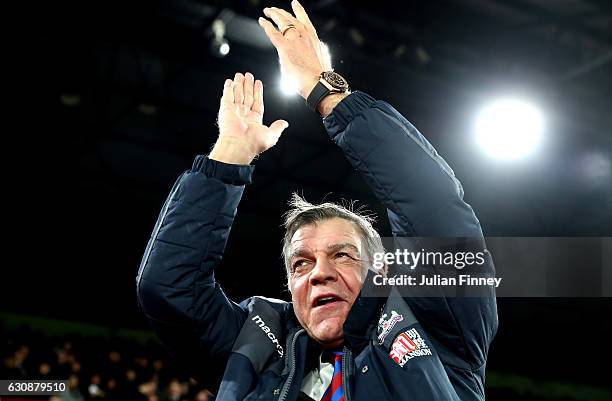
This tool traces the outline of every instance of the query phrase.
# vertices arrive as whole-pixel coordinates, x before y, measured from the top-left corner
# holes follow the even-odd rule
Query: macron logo
[[[277,351],[281,358],[282,356],[283,358],[284,352],[283,348],[279,343],[279,342],[274,333],[272,333],[270,329],[260,317],[259,315],[256,316],[251,319],[256,323],[272,342],[276,347]]]

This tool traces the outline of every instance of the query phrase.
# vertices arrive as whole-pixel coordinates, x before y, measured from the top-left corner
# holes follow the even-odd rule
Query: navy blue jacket
[[[245,185],[250,182],[254,166],[228,165],[198,155],[192,168],[180,176],[165,203],[146,249],[137,277],[137,292],[140,305],[162,342],[183,365],[195,372],[201,369],[201,364],[218,367],[222,377],[217,400],[298,400],[302,378],[312,368],[318,349],[296,320],[291,303],[260,297],[252,297],[238,304],[228,299],[214,278],[214,270],[221,260],[233,220]],[[386,299],[358,296],[344,324],[345,341],[343,359],[345,400],[484,400],[484,381],[487,352],[498,325],[494,290],[480,297],[402,297],[394,288]],[[463,201],[463,190],[451,169],[424,137],[394,108],[361,92],[355,92],[343,100],[324,121],[329,136],[342,150],[351,164],[364,178],[386,208],[394,237],[471,237],[484,241],[479,223],[470,206]],[[382,327],[395,315],[402,315],[386,326],[388,331],[380,344]],[[491,256],[487,253],[484,269],[493,274]],[[404,350],[399,356],[392,351],[397,346]]]

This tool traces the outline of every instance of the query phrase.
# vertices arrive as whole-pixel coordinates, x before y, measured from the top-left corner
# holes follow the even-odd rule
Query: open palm
[[[254,156],[263,152],[276,144],[282,132],[288,125],[287,121],[279,120],[272,123],[269,127],[263,124],[264,105],[263,100],[263,83],[259,80],[255,80],[252,74],[247,72],[246,74],[236,73],[233,81],[228,78],[225,82],[219,112],[218,122],[219,126],[219,138],[230,139],[240,143],[251,151]]]

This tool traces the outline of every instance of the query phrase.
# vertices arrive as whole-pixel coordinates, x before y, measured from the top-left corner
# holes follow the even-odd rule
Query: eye
[[[333,258],[334,263],[339,267],[343,266],[350,267],[361,265],[361,261],[358,253],[346,252],[340,252],[334,253]]]
[[[335,254],[334,257],[335,260],[339,260],[341,262],[350,262],[356,260],[353,256],[346,252],[339,252]]]
[[[292,266],[292,270],[295,271],[308,265],[308,260],[304,259],[300,259],[296,261],[295,261]]]

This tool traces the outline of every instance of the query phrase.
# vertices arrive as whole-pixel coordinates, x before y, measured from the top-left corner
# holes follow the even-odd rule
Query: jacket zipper
[[[290,372],[288,377],[283,387],[280,395],[278,401],[284,401],[287,396],[293,380],[295,374],[296,366],[296,358],[295,354],[296,352],[295,348],[298,336],[302,334],[306,330],[302,329],[297,331],[292,340],[290,351],[291,353],[291,363]]]
[[[349,361],[350,361],[352,357],[350,349],[344,345],[343,349],[342,360],[343,386],[344,398],[345,401],[350,401],[349,375],[348,369],[349,365]]]

